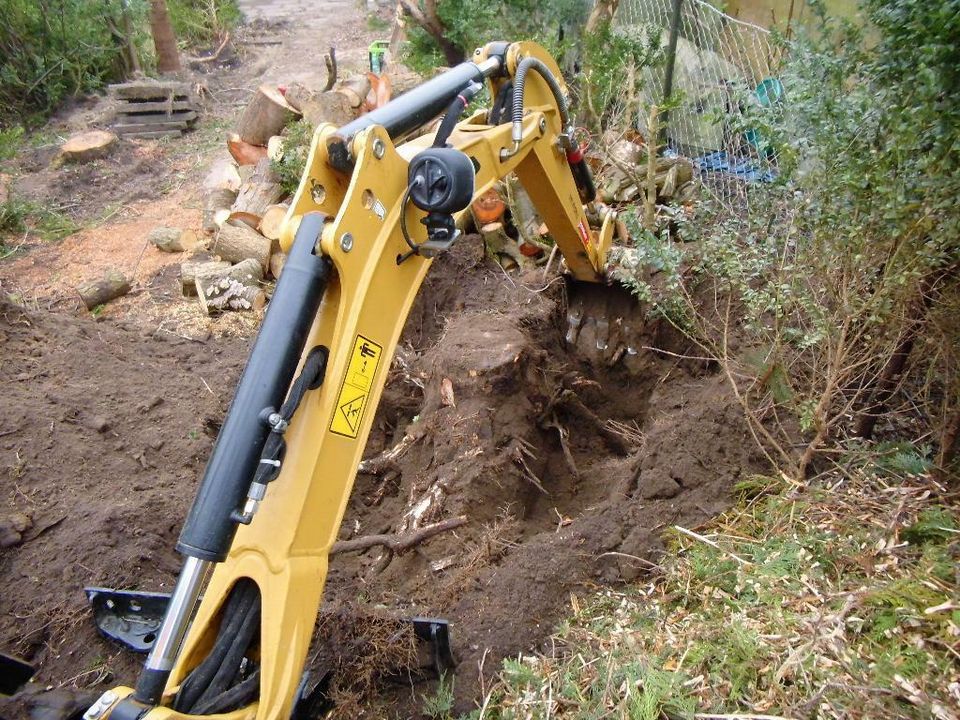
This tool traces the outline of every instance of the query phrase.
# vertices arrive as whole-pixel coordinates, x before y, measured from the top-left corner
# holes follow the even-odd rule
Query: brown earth
[[[431,540],[377,572],[378,550],[334,558],[325,597],[333,608],[349,603],[360,623],[371,606],[397,614],[441,616],[453,622],[458,697],[464,710],[477,699],[478,665],[491,674],[503,657],[535,649],[568,609],[571,596],[603,584],[635,579],[657,561],[660,531],[672,524],[695,526],[725,506],[730,485],[757,460],[721,378],[696,363],[642,349],[651,346],[682,354],[683,346],[657,323],[646,324],[617,290],[566,288],[561,278],[541,290],[539,272],[512,278],[483,257],[478,238],[469,238],[437,263],[408,323],[367,452],[371,457],[408,435],[415,439],[389,476],[359,476],[341,537],[403,530],[462,513],[470,519],[466,527]],[[39,683],[98,690],[134,677],[139,659],[96,635],[81,590],[87,584],[161,591],[170,587],[179,563],[172,547],[247,348],[244,339],[191,341],[128,323],[32,312],[7,304],[0,311],[3,352],[0,380],[4,388],[0,468],[8,482],[4,510],[28,514],[34,524],[21,545],[1,551],[0,643],[39,665]],[[586,318],[607,317],[616,329],[602,352],[588,322],[576,343],[566,343],[566,293],[586,302]],[[415,715],[408,693],[377,689],[381,701]],[[320,642],[316,666],[346,660]],[[449,378],[456,406],[444,405],[439,388]],[[569,433],[566,458],[558,427]]]
[[[724,382],[709,366],[683,356],[690,351],[666,323],[649,319],[623,291],[570,285],[560,276],[508,273],[485,257],[479,239],[471,236],[436,263],[408,321],[367,449],[368,459],[406,440],[407,451],[378,474],[359,474],[340,537],[407,530],[462,513],[469,523],[384,564],[378,550],[333,558],[311,665],[318,675],[336,668],[333,693],[340,702],[339,717],[417,717],[430,684],[411,689],[381,682],[389,669],[372,670],[384,648],[372,617],[445,616],[453,625],[458,710],[470,710],[503,657],[537,650],[577,597],[601,585],[636,580],[657,564],[662,529],[674,524],[693,527],[726,506],[733,482],[761,464]],[[80,169],[48,167],[42,147],[20,157],[13,192],[60,209],[86,227],[58,244],[31,241],[0,265],[0,519],[18,512],[30,519],[20,544],[0,550],[0,651],[20,654],[39,667],[36,680],[19,698],[0,702],[0,718],[26,717],[29,706],[52,698],[46,689],[91,693],[134,680],[142,658],[97,635],[81,589],[88,585],[167,591],[180,565],[173,545],[243,363],[257,317],[238,313],[210,321],[194,303],[179,299],[176,255],[165,255],[145,243],[145,233],[161,222],[197,229],[200,177],[222,148],[222,132],[258,79],[323,73],[284,49],[308,47],[311,38],[286,26],[269,26],[281,44],[241,46],[236,62],[202,78],[215,99],[199,129],[181,143],[123,141],[113,156]],[[134,277],[134,291],[94,317],[80,310],[73,287],[111,266]],[[370,35],[357,11],[342,5],[334,35],[356,44],[341,56],[361,62]],[[567,340],[570,310],[585,317],[580,334]],[[53,126],[64,133],[78,123],[75,115]]]

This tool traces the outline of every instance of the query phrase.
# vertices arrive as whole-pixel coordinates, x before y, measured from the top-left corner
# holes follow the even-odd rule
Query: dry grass
[[[960,717],[960,516],[943,488],[925,475],[896,475],[876,467],[828,474],[805,486],[779,478],[752,478],[741,485],[742,502],[695,535],[673,532],[673,555],[660,578],[622,592],[608,590],[586,601],[573,599],[574,617],[557,635],[557,651],[551,656],[522,657],[505,662],[499,685],[473,717],[494,718],[828,718],[906,717],[951,720]]]

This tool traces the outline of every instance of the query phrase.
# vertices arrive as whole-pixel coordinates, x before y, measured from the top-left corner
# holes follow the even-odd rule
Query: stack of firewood
[[[390,96],[390,84],[386,77],[369,74],[359,75],[337,83],[335,57],[331,49],[327,64],[330,71],[326,86],[316,92],[299,83],[283,88],[263,84],[253,96],[227,140],[229,155],[215,162],[204,181],[202,230],[206,238],[181,265],[181,288],[184,296],[195,296],[206,312],[212,314],[230,310],[262,309],[269,294],[269,281],[279,277],[286,258],[278,242],[291,199],[282,187],[271,163],[283,158],[285,140],[284,129],[293,122],[307,122],[313,129],[322,123],[345,124],[364,112],[387,102]]]

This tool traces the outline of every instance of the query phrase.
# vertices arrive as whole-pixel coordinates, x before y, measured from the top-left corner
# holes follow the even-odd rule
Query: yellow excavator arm
[[[458,238],[455,218],[475,196],[514,172],[533,200],[575,279],[599,282],[613,229],[611,213],[598,233],[588,227],[584,207],[596,194],[568,115],[564,83],[554,60],[538,44],[490,43],[471,59],[341,129],[326,125],[315,130],[305,172],[287,217],[282,242],[289,256],[177,546],[186,559],[137,687],[106,692],[87,712],[86,719],[155,720],[196,717],[286,719],[292,716],[327,573],[328,553],[335,542],[398,339],[433,258]],[[456,122],[481,83],[485,82],[494,106]],[[444,119],[434,132],[407,139],[444,112]]]

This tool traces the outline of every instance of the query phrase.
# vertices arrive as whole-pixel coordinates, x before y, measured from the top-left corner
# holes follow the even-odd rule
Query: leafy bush
[[[589,5],[577,0],[549,0],[543,3],[536,0],[511,0],[501,3],[492,3],[481,0],[444,0],[437,4],[438,17],[446,29],[445,37],[469,57],[475,48],[496,40],[514,41],[524,39],[535,40],[549,49],[556,57],[560,57],[576,37],[589,11]],[[438,67],[446,65],[446,61],[436,42],[428,33],[413,22],[408,22],[408,45],[405,59],[412,68],[424,74],[430,74]]]
[[[113,0],[95,5],[84,0],[9,0],[0,30],[0,122],[7,124],[14,120],[35,118],[49,113],[66,97],[91,90],[120,77],[124,70],[120,44],[111,34],[109,26],[120,27],[120,0]]]
[[[608,22],[602,22],[594,32],[584,34],[582,52],[582,72],[579,85],[579,96],[581,113],[594,128],[606,127],[612,114],[621,128],[630,127],[636,122],[637,107],[623,107],[626,94],[640,98],[641,69],[654,66],[662,60],[658,33],[642,27],[614,27]]]
[[[312,129],[310,123],[304,120],[299,120],[288,125],[283,132],[284,148],[283,153],[279,160],[271,160],[271,168],[276,174],[285,193],[292,194],[297,190],[306,165],[312,139]]]
[[[108,83],[122,80],[129,70],[124,60],[123,9],[125,5],[133,31],[132,39],[146,71],[153,67],[153,47],[149,32],[149,0],[105,0],[95,3],[85,0],[8,0],[3,22],[0,26],[0,127],[20,123],[30,125],[39,122],[67,98],[96,90]],[[240,20],[235,0],[168,0],[168,7],[174,27],[181,41],[187,44],[205,44]]]
[[[167,0],[171,22],[181,45],[200,46],[216,41],[225,32],[236,26],[241,20],[241,14],[235,0]]]
[[[960,250],[960,96],[960,14],[951,0],[864,0],[863,15],[871,21],[865,28],[826,20],[817,34],[794,43],[782,77],[788,95],[781,122],[765,131],[780,153],[798,160],[775,187],[752,188],[749,206],[736,214],[719,205],[701,207],[695,226],[701,230],[700,256],[693,261],[696,283],[709,279],[721,286],[720,302],[710,311],[700,313],[699,338],[704,347],[721,359],[762,443],[772,452],[771,459],[803,476],[820,450],[852,432],[870,436],[873,416],[889,412],[897,390],[905,381],[912,385],[911,415],[920,410],[923,432],[942,430],[960,409],[960,387],[956,373],[960,328],[940,308],[958,306],[956,272]],[[806,439],[799,457],[792,450],[798,428]],[[690,304],[695,307],[695,282],[684,287]]]

